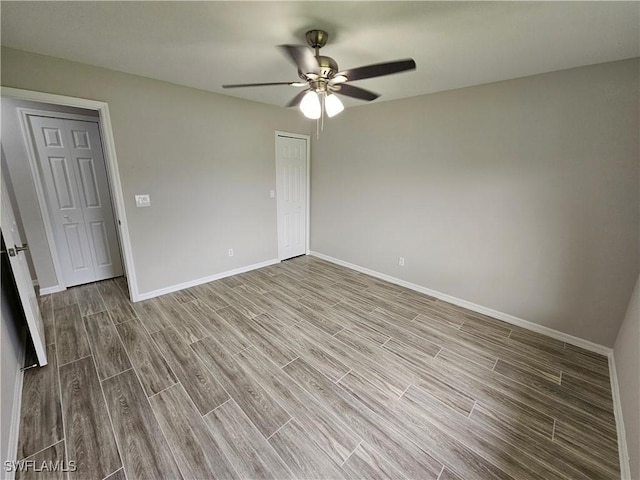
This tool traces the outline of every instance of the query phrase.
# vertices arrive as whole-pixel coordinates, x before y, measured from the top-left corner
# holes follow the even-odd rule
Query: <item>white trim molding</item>
[[[2,452],[8,456],[5,460],[11,461],[18,460],[18,448],[19,432],[21,413],[21,404],[24,379],[24,372],[21,367],[24,365],[26,357],[26,340],[22,342],[23,349],[22,350],[21,362],[19,364],[19,369],[14,386],[13,405],[11,417],[11,423],[8,440],[8,448],[7,452]],[[6,473],[7,477],[2,477],[8,480],[13,480],[15,477],[15,471],[13,471]]]
[[[138,300],[145,300],[185,289],[238,274],[280,263],[280,260],[276,259],[266,261],[219,273],[182,283],[143,293],[138,293]]]
[[[138,290],[135,267],[125,208],[124,198],[117,160],[115,144],[111,123],[108,104],[102,101],[85,99],[49,93],[26,90],[1,86],[0,95],[17,99],[87,109],[97,111],[99,115],[98,120],[102,137],[103,149],[118,228],[117,228],[126,275],[128,280],[130,299],[134,302],[139,300]]]
[[[612,351],[608,356],[609,370],[613,401],[614,415],[616,424],[619,459],[621,471],[621,480],[633,480],[631,477],[630,460],[627,442],[626,431],[623,418],[623,413],[614,354]]]
[[[548,336],[602,355],[609,356],[612,352],[611,348],[547,327],[520,318],[506,313],[495,310],[440,292],[385,274],[354,264],[317,252],[311,250],[310,255],[315,256],[319,258],[366,274],[410,289],[465,308],[526,329],[538,333]]]

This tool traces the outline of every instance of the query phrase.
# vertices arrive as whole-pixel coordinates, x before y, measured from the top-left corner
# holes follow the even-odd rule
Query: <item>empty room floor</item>
[[[129,302],[123,277],[79,287],[41,298],[50,364],[25,372],[17,458],[32,460],[37,467],[44,461],[65,461],[69,479],[195,478],[352,479],[370,478],[455,479],[612,479],[620,477],[613,407],[607,358],[564,343],[312,257],[300,258],[135,304]],[[64,471],[36,473],[32,469],[17,478],[66,478]]]

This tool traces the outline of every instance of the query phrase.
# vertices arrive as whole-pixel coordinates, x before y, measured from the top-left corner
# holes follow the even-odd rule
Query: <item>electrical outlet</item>
[[[405,263],[405,261],[404,257],[399,257],[398,260],[398,265],[402,267],[404,267]]]
[[[233,249],[229,249],[228,251],[228,255],[229,257],[233,257],[234,255],[234,251]]]

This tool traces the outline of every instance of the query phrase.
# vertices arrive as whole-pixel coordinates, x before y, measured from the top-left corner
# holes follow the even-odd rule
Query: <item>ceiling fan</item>
[[[358,67],[352,69],[340,71],[337,63],[332,57],[319,55],[319,50],[327,43],[328,35],[325,31],[315,29],[306,32],[306,40],[309,47],[301,45],[282,45],[278,47],[294,62],[298,69],[298,75],[302,81],[294,82],[278,82],[222,85],[223,88],[234,88],[284,85],[307,88],[296,95],[286,106],[291,107],[300,105],[300,109],[307,118],[318,119],[326,113],[330,118],[341,112],[345,107],[335,94],[343,95],[367,101],[375,100],[379,95],[370,91],[352,85],[347,82],[377,77],[416,69],[416,65],[414,59],[406,59]]]

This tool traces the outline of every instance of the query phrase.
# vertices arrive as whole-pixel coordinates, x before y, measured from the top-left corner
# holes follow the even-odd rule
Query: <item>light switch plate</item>
[[[148,207],[151,205],[150,200],[150,195],[146,194],[141,194],[143,195],[135,195],[136,206],[139,208],[142,207]]]
[[[270,190],[270,198],[275,198],[275,190]]]

